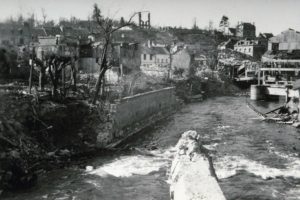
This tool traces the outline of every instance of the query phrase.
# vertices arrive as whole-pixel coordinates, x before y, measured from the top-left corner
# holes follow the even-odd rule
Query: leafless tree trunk
[[[30,68],[29,83],[29,92],[31,95],[32,84],[33,70],[33,64],[31,59],[30,64]]]
[[[62,81],[61,85],[62,83],[62,88],[61,92],[63,97],[67,96],[66,95],[66,91],[65,80],[65,66],[62,66],[61,73],[62,71],[61,75]]]
[[[95,90],[95,94],[92,103],[95,104],[97,100],[100,90],[103,78],[104,78],[105,73],[108,68],[107,63],[107,56],[108,46],[110,41],[108,37],[105,42],[104,48],[102,54],[100,69],[100,72],[96,83]]]
[[[76,66],[74,58],[72,58],[71,65],[71,83],[73,87],[73,91],[76,91],[77,89],[76,85],[77,83],[77,75]]]
[[[41,66],[39,76],[39,87],[40,91],[44,91],[45,77],[45,70],[44,66]]]
[[[108,48],[111,43],[111,38],[113,33],[118,30],[124,27],[132,25],[131,21],[136,14],[136,13],[133,14],[128,21],[122,24],[115,28],[113,28],[113,20],[112,20],[108,18],[104,19],[101,15],[100,9],[98,7],[96,3],[94,6],[93,17],[100,27],[102,32],[103,32],[105,40],[103,51],[101,57],[101,62],[99,75],[96,83],[95,90],[95,94],[92,103],[95,104],[97,100],[100,91],[101,85],[105,76],[105,73],[109,67],[107,61]]]

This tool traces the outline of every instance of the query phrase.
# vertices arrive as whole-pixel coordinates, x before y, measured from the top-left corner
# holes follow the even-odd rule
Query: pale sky
[[[20,13],[26,16],[30,13],[34,12],[40,20],[42,16],[41,8],[45,8],[47,16],[57,21],[60,17],[69,18],[73,16],[78,18],[85,19],[91,14],[93,4],[97,2],[104,15],[108,15],[117,19],[123,16],[127,18],[135,11],[151,11],[151,20],[153,25],[191,27],[193,23],[193,19],[197,18],[197,23],[200,28],[208,26],[209,19],[213,21],[215,26],[217,26],[223,14],[228,16],[231,25],[235,26],[238,21],[250,22],[254,22],[257,28],[256,35],[260,32],[271,32],[276,35],[289,28],[292,28],[300,31],[300,0],[0,0],[0,20],[3,20],[12,15],[16,16]]]

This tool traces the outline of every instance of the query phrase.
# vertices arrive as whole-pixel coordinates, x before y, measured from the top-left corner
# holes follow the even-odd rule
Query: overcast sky
[[[135,11],[151,11],[152,25],[165,25],[191,27],[193,23],[193,19],[196,18],[198,26],[201,28],[208,26],[209,19],[213,21],[215,26],[217,26],[223,14],[228,15],[231,26],[235,26],[238,21],[251,22],[255,22],[257,29],[257,34],[260,32],[271,32],[278,35],[280,32],[289,28],[293,28],[300,31],[300,0],[0,0],[0,20],[6,19],[10,16],[16,16],[20,13],[26,16],[30,13],[34,12],[40,20],[42,15],[41,8],[45,8],[47,16],[57,21],[61,17],[68,18],[72,15],[85,20],[92,11],[92,4],[97,3],[104,14],[118,19],[122,16],[127,17]]]

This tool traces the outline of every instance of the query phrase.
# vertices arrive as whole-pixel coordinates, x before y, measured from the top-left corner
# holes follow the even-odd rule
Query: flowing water
[[[51,171],[40,178],[37,186],[29,191],[9,195],[6,199],[30,200],[39,199],[74,199],[92,200],[96,199],[107,200],[169,200],[168,174],[173,156],[173,148],[184,131],[195,130],[201,134],[203,145],[210,150],[216,172],[219,178],[221,187],[227,199],[232,200],[236,199],[245,200],[287,199],[291,200],[300,199],[300,160],[299,156],[300,144],[300,131],[290,126],[264,122],[251,110],[246,106],[245,97],[220,97],[199,103],[190,104],[169,119],[133,138],[129,142],[130,149],[108,156],[102,156],[89,161],[87,165],[94,166],[92,170],[79,169],[75,167],[67,169]],[[252,102],[260,111],[267,111],[277,106],[278,103]]]

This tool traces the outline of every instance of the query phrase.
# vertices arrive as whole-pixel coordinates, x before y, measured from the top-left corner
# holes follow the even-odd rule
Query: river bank
[[[247,107],[244,97],[218,97],[198,103],[189,104],[176,113],[167,120],[163,120],[154,126],[144,130],[141,134],[132,137],[119,147],[125,147],[121,150],[101,156],[87,159],[85,165],[93,166],[93,171],[85,171],[84,163],[80,166],[71,166],[67,168],[48,172],[40,177],[36,186],[26,192],[9,194],[3,198],[8,200],[25,200],[56,199],[104,199],[108,200],[117,199],[131,200],[150,199],[169,200],[169,189],[168,178],[172,160],[174,155],[172,151],[182,133],[187,130],[195,130],[199,133],[204,146],[209,149],[209,154],[212,158],[222,191],[228,200],[239,199],[256,199],[260,200],[271,199],[299,199],[299,190],[300,180],[297,172],[300,166],[299,152],[300,146],[300,131],[294,127],[261,121],[257,114]],[[280,102],[252,102],[260,111],[267,111],[277,107]]]
[[[114,151],[113,147],[129,136],[138,132],[173,113],[177,106],[177,102],[172,88],[166,88],[164,89],[140,94],[122,99],[118,102],[114,104],[109,103],[94,106],[84,100],[67,98],[61,102],[53,101],[48,98],[42,97],[41,98],[13,91],[5,91],[1,93],[1,136],[0,141],[2,145],[0,151],[1,155],[0,174],[0,190],[7,190],[26,189],[35,185],[37,181],[37,176],[50,170],[77,164],[78,160],[97,155],[101,155],[101,152]]]
[[[0,190],[6,190],[25,189],[31,187],[36,184],[38,174],[52,169],[63,168],[82,156],[95,154],[99,151],[101,152],[108,148],[113,148],[128,137],[143,130],[170,115],[180,107],[181,101],[174,96],[174,89],[170,88],[147,92],[122,99],[116,103],[103,102],[96,106],[89,104],[85,96],[87,95],[83,88],[79,87],[78,92],[73,94],[62,101],[54,101],[50,99],[42,93],[36,92],[30,96],[26,91],[26,86],[16,83],[3,85],[1,89],[1,122],[3,125],[1,129],[1,143]],[[197,95],[201,96],[200,100],[203,100],[203,96],[208,97],[219,95],[231,94],[237,91],[233,86],[213,77],[208,79],[195,78],[176,84],[176,94],[184,101],[187,93],[190,96]],[[183,91],[184,95],[179,94]]]

